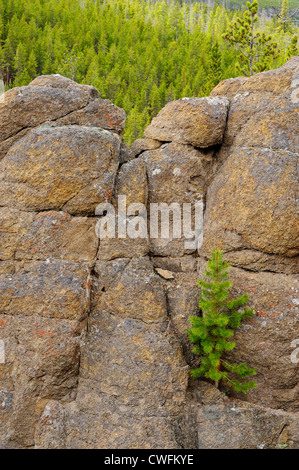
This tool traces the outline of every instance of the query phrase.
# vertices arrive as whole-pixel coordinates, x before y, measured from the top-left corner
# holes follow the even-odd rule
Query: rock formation
[[[294,58],[280,69],[221,82],[207,98],[183,99],[167,104],[145,131],[145,136],[128,148],[121,139],[126,114],[107,100],[100,100],[95,88],[79,84],[58,75],[37,77],[29,86],[8,91],[0,108],[0,336],[5,345],[5,361],[0,364],[0,448],[299,448],[299,403],[298,362],[291,361],[292,341],[299,338],[298,316],[298,227],[295,219],[298,146],[299,60]],[[236,349],[229,355],[257,369],[258,388],[245,395],[235,393],[230,397],[207,382],[190,378],[189,367],[196,363],[186,334],[189,316],[198,313],[196,281],[203,271],[207,257],[215,246],[219,246],[232,266],[231,275],[236,295],[247,291],[257,314],[236,333]],[[127,204],[190,203],[201,202],[204,206],[203,244],[199,250],[187,248],[183,238],[168,240],[161,238],[133,239],[129,237],[99,240],[96,233],[98,204],[107,202],[117,206],[119,195],[127,195]]]

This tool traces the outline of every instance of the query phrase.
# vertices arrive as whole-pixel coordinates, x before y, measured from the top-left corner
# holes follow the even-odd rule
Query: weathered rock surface
[[[285,150],[255,149],[241,148],[231,154],[222,167],[209,189],[206,216],[204,249],[209,253],[216,245],[230,252],[242,249],[250,249],[269,254],[283,255],[293,257],[299,253],[298,234],[298,226],[296,222],[296,186],[298,179],[297,170],[298,158],[296,154]]]
[[[102,128],[118,134],[122,134],[125,125],[126,115],[122,109],[115,106],[108,99],[93,99],[85,108],[75,111],[60,118],[49,124],[55,126],[59,126],[63,125],[67,126],[72,125],[76,125]]]
[[[146,256],[149,252],[149,242],[148,238],[133,238],[134,231],[134,226],[130,232],[130,222],[133,222],[133,218],[136,214],[141,217],[144,225],[147,226],[146,208],[148,201],[148,191],[146,167],[145,163],[140,159],[134,159],[122,165],[118,173],[115,183],[115,193],[112,202],[115,209],[116,219],[115,230],[117,237],[102,239],[99,247],[98,256],[99,259],[112,260],[118,258],[130,258],[140,256]],[[122,238],[118,238],[119,235],[118,224],[123,224],[127,225],[127,234]],[[124,214],[120,214],[119,212],[123,205]]]
[[[144,138],[139,138],[130,146],[130,150],[134,158],[137,157],[143,152],[147,150],[154,150],[160,147],[161,146],[161,142],[157,140]]]
[[[230,99],[230,106],[226,130],[224,138],[222,151],[227,155],[235,148],[249,147],[276,149],[285,149],[298,154],[299,141],[298,132],[298,78],[298,56],[295,56],[282,68],[255,75],[249,78],[240,78],[222,81],[212,92],[211,97],[226,96]]]
[[[36,212],[25,212],[3,206],[0,210],[0,260],[46,260],[52,258],[68,261],[87,261],[96,257],[98,246],[98,239],[95,232],[96,220],[91,217],[73,217],[65,212],[48,211],[35,213]]]
[[[144,136],[148,138],[165,142],[170,141],[177,142],[183,144],[189,144],[198,147],[205,148],[222,143],[225,127],[229,103],[228,98],[215,96],[211,98],[185,98],[168,103],[158,114],[153,120],[149,127],[145,131]]]
[[[63,430],[64,448],[114,448],[116,440],[119,448],[150,448],[154,445],[171,449],[176,443],[172,420],[183,412],[188,373],[179,344],[173,333],[167,331],[169,320],[167,316],[166,297],[159,278],[154,272],[149,259],[140,258],[132,260],[117,260],[96,265],[101,293],[95,301],[93,307],[93,314],[89,320],[88,333],[81,351],[80,376],[76,402],[66,406],[56,419],[61,423],[57,427]],[[45,408],[37,433],[37,444],[39,448],[49,447],[53,430],[44,426],[53,412]],[[94,419],[98,424],[92,430],[86,423]],[[61,437],[55,434],[54,439]],[[54,408],[60,406],[55,403]]]
[[[193,205],[197,202],[203,201],[208,185],[212,178],[213,172],[213,151],[202,151],[195,149],[190,145],[184,145],[173,142],[172,143],[163,145],[158,149],[144,152],[140,157],[146,165],[148,184],[148,203],[155,204],[165,203],[169,205],[178,203],[181,204],[188,203]],[[158,227],[158,233],[156,238],[152,235],[150,238],[150,250],[153,255],[166,256],[172,256],[174,253],[181,256],[185,253],[190,253],[190,249],[185,247],[185,241],[188,241],[187,234],[182,231],[181,236],[177,236],[173,231],[173,224],[170,222],[169,232],[170,236],[162,239],[161,226],[159,222]]]
[[[218,394],[209,386],[199,387],[198,399],[199,403],[197,407],[198,445],[198,449],[271,449],[298,448],[299,443],[298,438],[298,414],[294,414],[250,404],[235,399],[231,400],[218,392]]]
[[[292,341],[298,338],[298,247],[295,215],[296,203],[295,192],[298,143],[298,114],[299,62],[294,57],[281,69],[222,82],[213,91],[210,98],[183,99],[168,104],[147,128],[144,139],[139,139],[128,149],[121,139],[126,114],[106,100],[100,100],[95,88],[77,84],[60,76],[40,76],[28,86],[9,91],[0,107],[0,307],[0,338],[5,344],[5,362],[0,364],[0,448],[278,448],[298,448],[298,362],[291,360]],[[257,369],[258,388],[244,396],[234,393],[228,398],[223,391],[201,380],[190,379],[188,369],[200,360],[192,354],[186,331],[190,315],[199,313],[197,279],[202,275],[207,257],[215,246],[221,247],[230,263],[234,295],[248,291],[256,315],[239,329],[236,335],[236,346],[229,359],[246,362]],[[186,236],[170,240],[159,237],[98,239],[95,229],[100,218],[94,213],[98,204],[110,202],[117,212],[120,196],[126,196],[125,215],[116,215],[116,235],[123,224],[130,228],[136,213],[147,223],[152,203],[204,204],[203,244],[200,250],[185,248]]]
[[[42,76],[35,79],[30,85],[12,89],[5,94],[5,99],[0,104],[0,113],[1,117],[0,128],[0,160],[4,157],[11,146],[23,137],[32,129],[45,123],[56,125],[68,125],[73,124],[103,128],[121,134],[123,130],[126,116],[123,110],[115,106],[107,100],[99,100],[97,91],[93,86],[79,85],[71,80],[58,75]]]
[[[27,211],[63,210],[75,215],[93,215],[97,204],[111,198],[115,178],[119,163],[120,138],[114,134],[100,128],[77,126],[64,126],[53,128],[43,127],[33,130],[9,150],[6,156],[0,163],[0,205]]]

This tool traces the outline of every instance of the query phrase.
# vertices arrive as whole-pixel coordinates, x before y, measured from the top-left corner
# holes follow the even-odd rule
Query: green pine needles
[[[242,17],[237,18],[234,22],[229,24],[225,34],[224,32],[223,37],[230,44],[236,47],[240,52],[239,62],[236,62],[236,67],[238,71],[246,76],[251,76],[255,73],[262,72],[270,68],[271,64],[278,56],[280,52],[277,42],[273,40],[271,35],[266,34],[266,32],[256,31],[255,25],[258,21],[258,0],[253,0],[253,3],[247,2],[247,10],[243,13]]]
[[[205,280],[199,280],[198,285],[201,289],[201,296],[199,302],[199,307],[202,313],[202,317],[194,316],[189,317],[192,327],[188,332],[190,340],[194,344],[193,352],[201,357],[200,367],[191,370],[191,376],[196,377],[205,377],[215,382],[217,387],[221,380],[235,390],[246,393],[251,389],[256,387],[256,381],[237,380],[240,378],[245,379],[256,374],[255,369],[248,367],[245,362],[238,365],[231,364],[222,357],[225,352],[235,349],[235,344],[231,339],[234,334],[234,330],[240,327],[242,320],[254,316],[254,309],[244,308],[248,300],[248,293],[229,301],[229,293],[233,283],[228,279],[229,264],[223,260],[223,252],[217,248],[213,250],[211,259],[208,261],[205,273]]]

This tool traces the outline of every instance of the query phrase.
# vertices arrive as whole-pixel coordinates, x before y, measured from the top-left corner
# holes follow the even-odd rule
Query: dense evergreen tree
[[[228,10],[222,5],[208,6],[205,2],[187,1],[103,0],[6,0],[0,0],[0,71],[6,88],[27,85],[36,75],[59,73],[82,83],[94,85],[102,98],[108,98],[127,112],[128,116],[124,137],[128,143],[142,135],[144,128],[153,116],[169,101],[186,96],[206,96],[221,79],[235,77],[238,73],[234,63],[242,57],[241,52],[236,51],[233,45],[227,45],[222,36],[228,25],[244,14],[238,10]],[[281,65],[293,54],[297,53],[294,41],[290,42],[297,29],[292,24],[292,32],[281,30],[273,20],[264,21],[260,26],[261,31],[267,35],[273,34],[282,52],[270,63],[265,63],[265,68],[274,68]],[[292,0],[288,0],[290,9]]]

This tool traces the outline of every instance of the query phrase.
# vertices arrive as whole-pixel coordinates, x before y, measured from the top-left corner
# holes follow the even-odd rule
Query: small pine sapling
[[[233,283],[228,279],[229,264],[223,260],[223,252],[217,248],[213,250],[211,259],[208,261],[205,273],[205,280],[199,280],[198,285],[201,289],[201,294],[199,302],[199,307],[202,313],[202,317],[194,316],[189,317],[192,328],[188,330],[190,341],[194,344],[193,352],[201,357],[200,367],[191,370],[191,376],[196,377],[205,377],[215,382],[218,387],[221,380],[236,391],[246,393],[257,386],[255,381],[238,380],[239,377],[245,379],[256,374],[255,369],[248,367],[246,363],[235,365],[228,362],[223,356],[226,351],[230,351],[235,348],[235,344],[231,339],[234,334],[234,330],[240,327],[242,320],[254,316],[254,309],[244,308],[248,300],[248,293],[229,301],[229,293]]]

